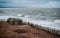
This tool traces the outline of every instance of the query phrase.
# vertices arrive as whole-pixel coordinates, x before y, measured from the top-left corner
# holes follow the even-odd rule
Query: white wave
[[[37,24],[39,26],[48,27],[52,29],[59,30],[60,30],[60,23],[55,23],[57,22],[52,21],[40,20],[35,20],[31,18],[27,18],[23,17],[23,19],[22,17],[23,21],[28,22],[35,24]]]
[[[30,23],[37,24],[38,26],[48,27],[52,29],[60,30],[60,22],[59,21],[58,22],[55,20],[55,21],[46,21],[46,20],[35,20],[26,15],[25,15],[25,17],[21,17],[21,16],[0,16],[0,19],[6,19],[7,20],[9,17],[12,17],[12,18],[19,18],[22,19],[23,21],[25,21],[25,22],[30,22]],[[27,16],[27,17],[26,16]]]
[[[60,23],[60,20],[53,20],[57,23]]]

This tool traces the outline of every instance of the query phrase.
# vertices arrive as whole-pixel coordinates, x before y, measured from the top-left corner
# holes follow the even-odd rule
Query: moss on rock
[[[16,18],[8,18],[7,21],[8,23],[14,25],[18,25],[22,24],[22,19]]]

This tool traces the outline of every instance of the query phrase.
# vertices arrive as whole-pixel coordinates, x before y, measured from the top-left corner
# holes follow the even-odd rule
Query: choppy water
[[[34,9],[36,8],[32,9],[20,8],[19,9],[15,8],[16,9],[12,9],[6,8],[8,9],[4,8],[6,9],[2,8],[4,9],[0,9],[1,10],[0,13],[0,19],[6,19],[10,17],[13,17],[22,19],[27,22],[28,22],[39,25],[46,27],[51,27],[49,28],[60,30],[60,9],[56,8],[52,9],[54,8],[47,9],[49,8],[39,9]]]
[[[37,9],[39,8],[35,9],[31,9],[33,8],[29,9],[24,8],[16,9],[18,8],[12,9],[8,9],[10,8],[6,9],[0,9],[0,16],[19,16],[21,14],[26,15],[38,20],[42,19],[46,20],[44,19],[52,19],[52,20],[56,19],[60,19],[60,9],[58,8],[45,8]]]

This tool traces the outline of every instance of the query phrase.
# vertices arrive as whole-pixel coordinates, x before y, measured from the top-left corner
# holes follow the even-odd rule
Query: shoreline
[[[2,21],[2,22],[0,21],[0,23],[2,23],[1,25],[3,25],[3,28],[0,29],[3,29],[4,31],[7,31],[5,33],[8,38],[14,36],[16,38],[18,36],[18,37],[24,36],[24,37],[27,37],[27,36],[31,38],[40,38],[41,37],[41,38],[59,38],[60,37],[60,35],[55,34],[47,32],[44,30],[37,28],[35,26],[33,26],[34,25],[29,23],[29,25],[24,24],[20,26],[20,25],[11,25],[7,23],[6,21]],[[26,34],[25,32],[25,35],[21,35],[16,33],[14,34],[13,31],[11,31],[15,29],[16,30],[17,29],[18,30],[18,29],[22,29],[27,31],[29,31],[27,32],[29,35]],[[38,34],[35,37],[35,33]],[[31,37],[31,34],[30,33],[32,33],[32,37]],[[16,36],[14,35],[17,34]],[[22,34],[24,34],[23,32]],[[7,34],[9,34],[9,36]],[[10,36],[11,34],[12,36]],[[30,31],[31,31],[31,32]],[[1,33],[1,32],[0,32]],[[8,33],[7,32],[8,32]],[[7,34],[6,34],[7,33]],[[12,34],[13,34],[13,35]],[[18,35],[19,35],[19,36]],[[38,36],[37,36],[38,35]],[[5,37],[4,38],[5,38]]]
[[[22,18],[23,23],[32,27],[34,27],[38,29],[41,29],[47,32],[54,34],[60,35],[60,30],[49,28],[51,27],[44,27],[44,26],[31,23],[32,22],[24,21]],[[4,21],[4,20],[0,20],[3,21]],[[5,20],[5,21],[6,21],[7,20]]]

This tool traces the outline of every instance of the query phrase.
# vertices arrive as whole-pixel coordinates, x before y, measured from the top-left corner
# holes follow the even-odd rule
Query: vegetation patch
[[[27,31],[22,29],[16,29],[18,30],[14,30],[14,32],[21,33],[27,33]]]

